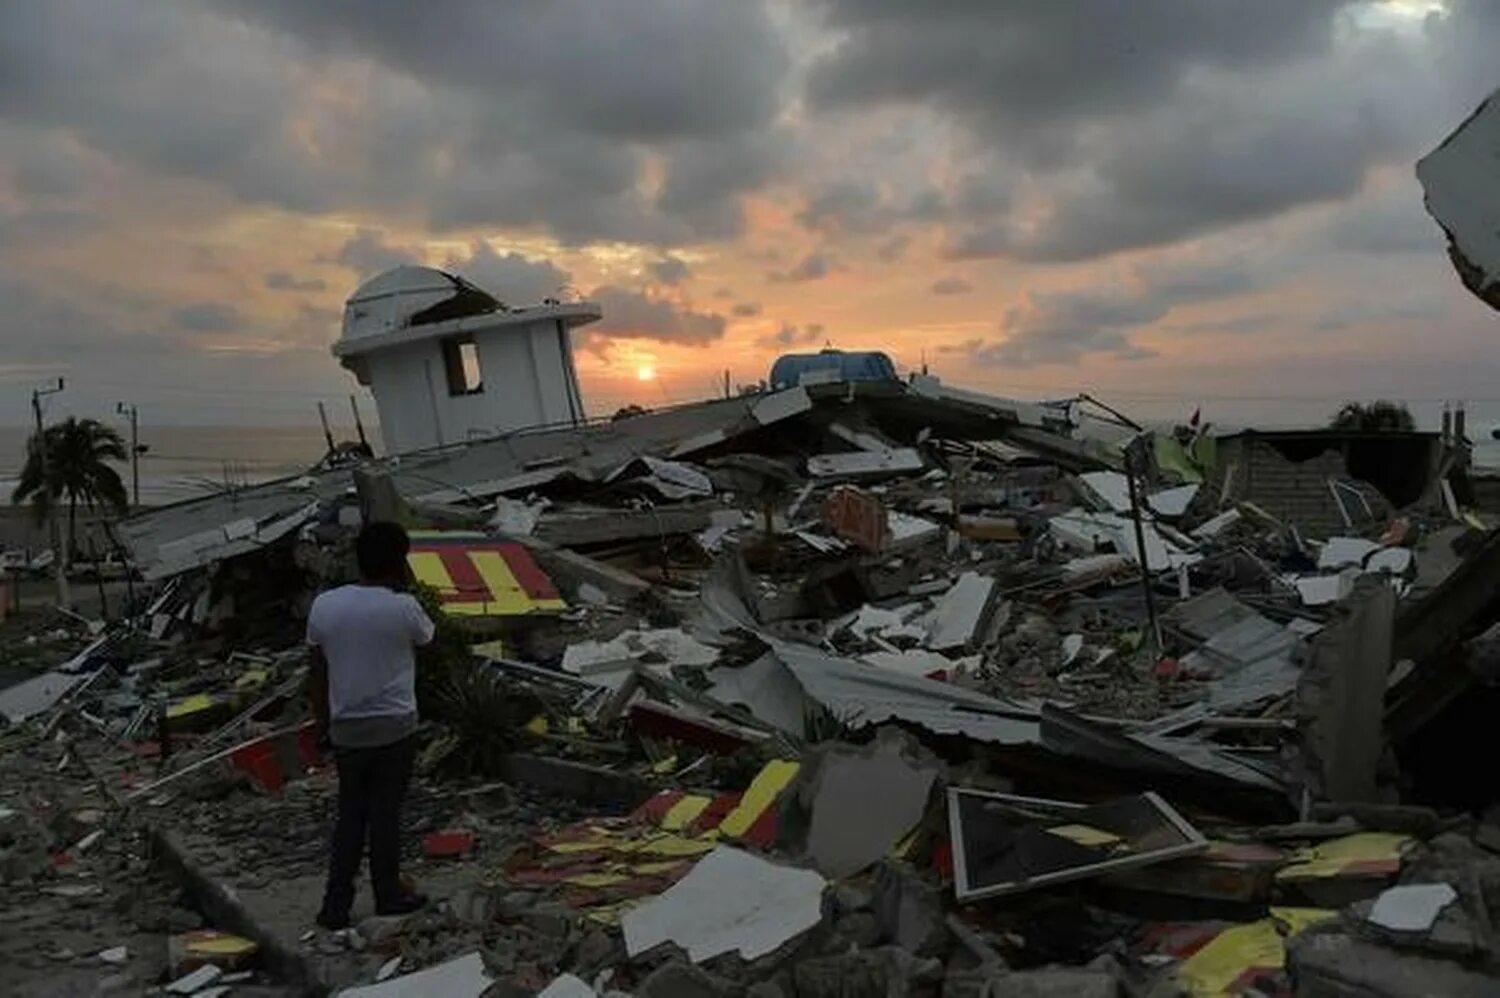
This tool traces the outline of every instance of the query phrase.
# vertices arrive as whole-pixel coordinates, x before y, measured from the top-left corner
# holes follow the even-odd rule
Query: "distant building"
[[[428,267],[401,266],[376,276],[359,287],[346,302],[342,334],[331,351],[374,395],[387,454],[403,453],[534,426],[578,423],[585,418],[571,347],[570,330],[602,318],[597,304],[548,302],[530,307],[509,307],[462,278]]]

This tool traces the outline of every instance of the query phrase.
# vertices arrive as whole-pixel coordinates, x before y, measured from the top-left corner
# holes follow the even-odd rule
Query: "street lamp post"
[[[36,442],[41,470],[43,494],[46,498],[46,516],[50,548],[53,554],[53,569],[56,582],[58,605],[65,608],[71,607],[71,600],[66,573],[66,553],[59,551],[58,534],[54,507],[56,498],[50,494],[52,484],[49,466],[48,444],[43,423],[42,398],[63,391],[65,387],[64,379],[59,377],[55,386],[43,389],[34,389],[32,393],[32,404],[36,429]]]
[[[140,457],[148,448],[142,446],[139,442],[138,423],[138,409],[133,403],[119,402],[117,406],[117,414],[129,416],[131,433],[131,447],[130,451],[132,483],[132,506],[138,510],[140,506],[140,492],[139,461]]]

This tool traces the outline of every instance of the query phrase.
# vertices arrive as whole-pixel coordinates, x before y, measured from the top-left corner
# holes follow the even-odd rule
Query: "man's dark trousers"
[[[374,748],[339,748],[334,751],[339,781],[337,819],[332,842],[328,880],[323,905],[324,914],[348,915],[354,896],[354,882],[367,838],[369,845],[370,873],[377,909],[396,903],[405,894],[399,880],[400,808],[410,777],[414,754],[414,739],[409,736],[394,743]]]

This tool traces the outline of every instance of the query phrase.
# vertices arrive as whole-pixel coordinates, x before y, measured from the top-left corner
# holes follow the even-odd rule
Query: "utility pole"
[[[368,451],[369,447],[368,442],[355,395],[350,393],[349,399],[356,429],[361,446]]]
[[[130,452],[132,481],[132,506],[139,510],[140,499],[139,459],[144,450],[139,443],[138,424],[138,409],[133,403],[118,402],[117,407],[117,414],[129,416],[131,432],[131,448]]]
[[[325,407],[323,401],[318,401],[317,406],[327,447],[327,453],[331,457],[335,450],[334,439],[328,421]]]
[[[52,496],[48,449],[42,414],[42,397],[62,392],[65,386],[64,378],[59,377],[55,387],[32,390],[32,404],[35,420],[36,434],[35,438],[41,467],[42,487],[46,503],[46,515],[50,548],[53,554],[53,567],[57,590],[58,606],[70,609],[72,604],[66,576],[66,552],[59,551],[58,534],[54,505],[58,497]]]

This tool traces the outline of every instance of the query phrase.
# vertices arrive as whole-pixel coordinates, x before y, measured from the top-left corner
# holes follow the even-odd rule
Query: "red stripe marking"
[[[728,793],[716,796],[684,832],[692,836],[701,835],[717,827],[722,821],[738,804],[741,798],[740,793]]]
[[[492,546],[503,556],[517,582],[532,599],[539,600],[560,598],[559,593],[552,581],[540,567],[527,549],[516,543],[503,543]]]
[[[444,594],[444,602],[487,602],[493,599],[487,585],[470,559],[467,550],[453,549],[449,548],[437,551],[456,591],[456,594]]]

